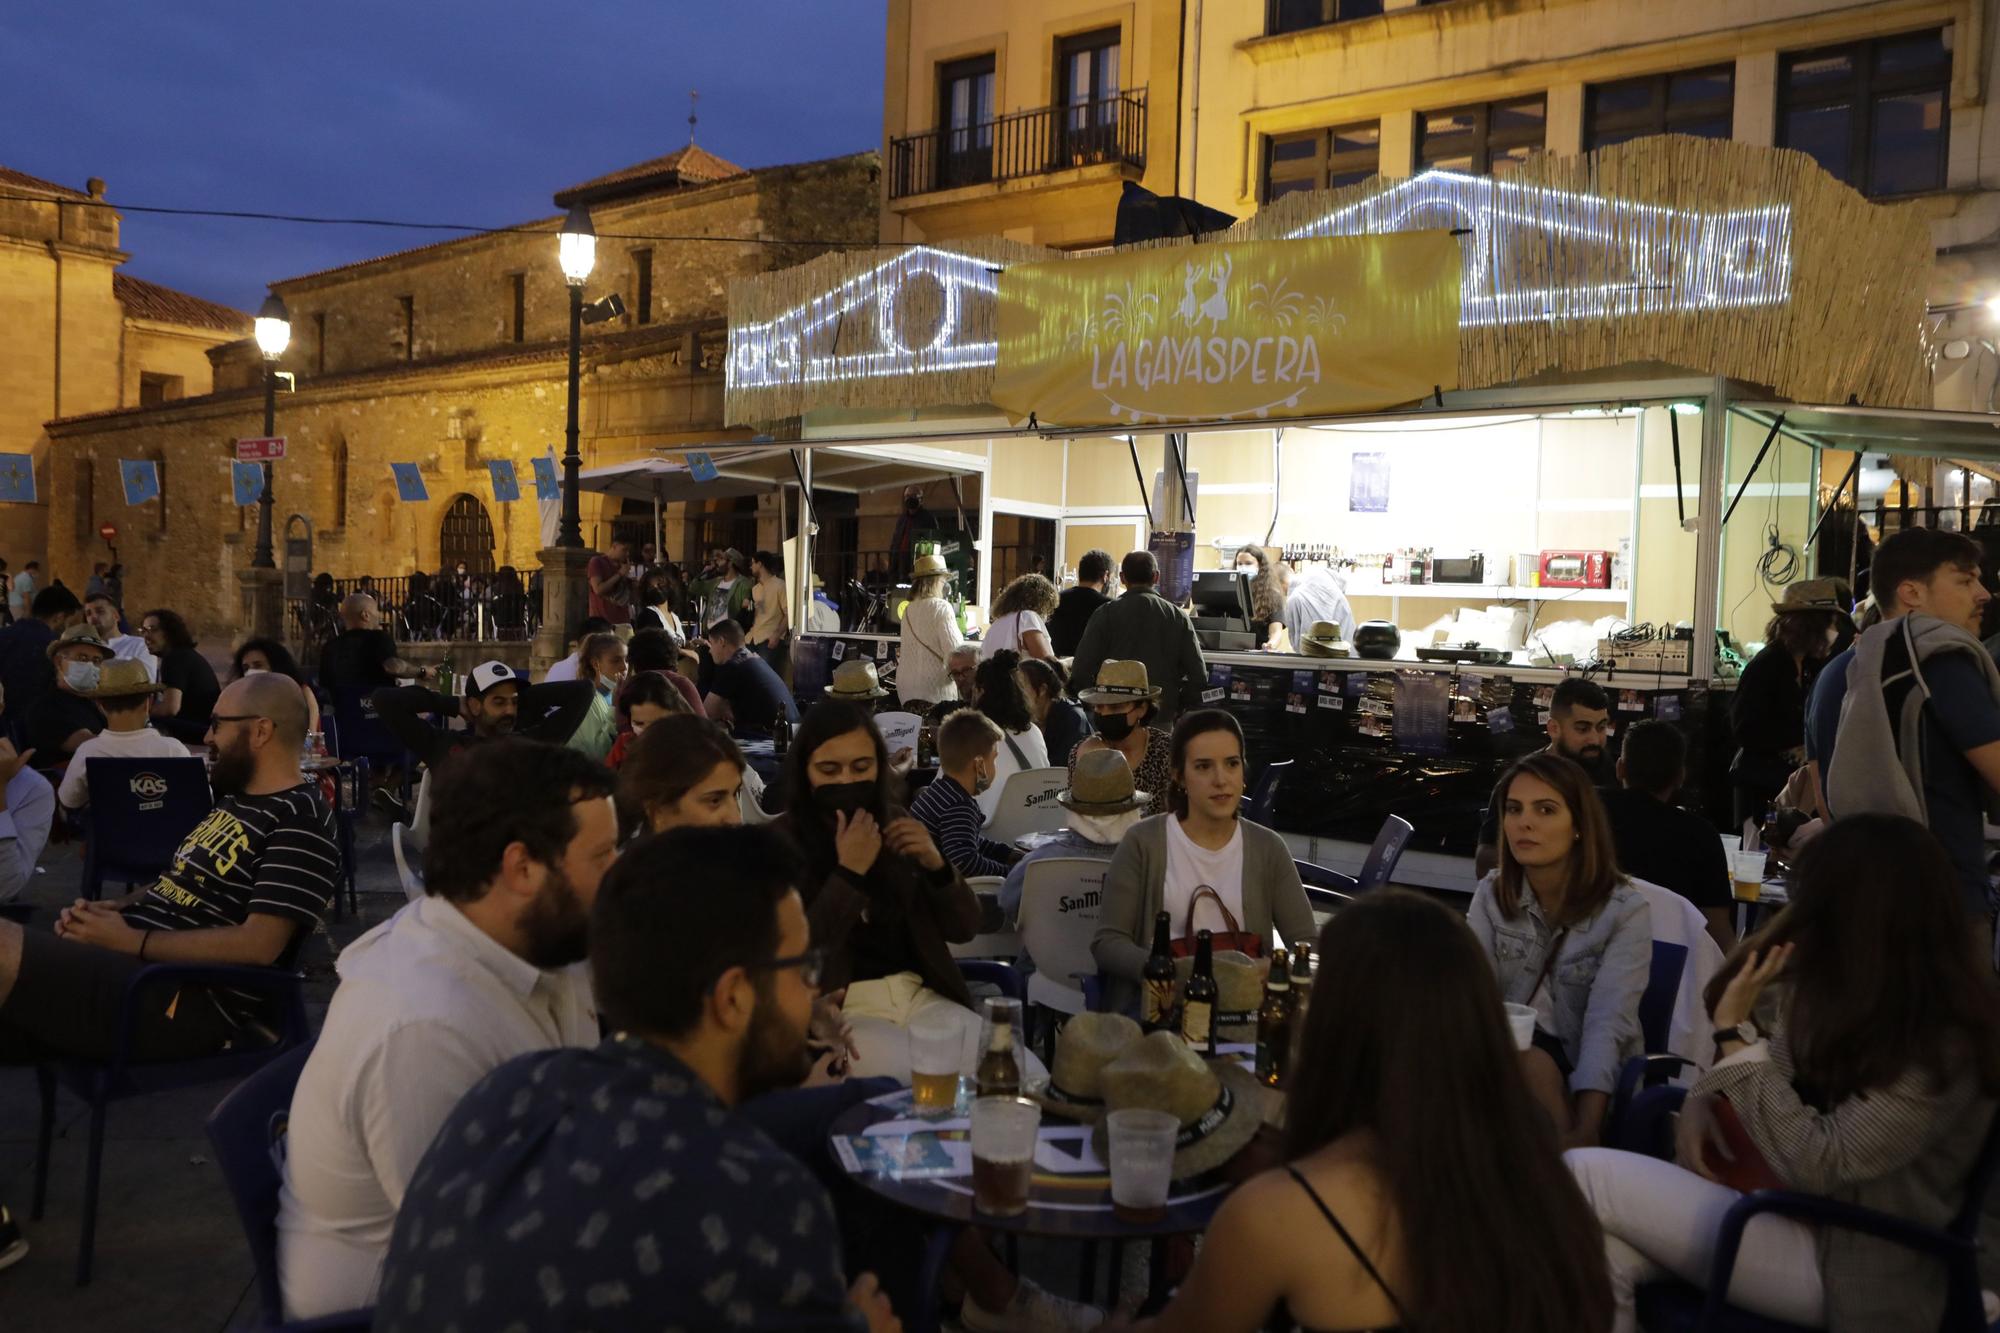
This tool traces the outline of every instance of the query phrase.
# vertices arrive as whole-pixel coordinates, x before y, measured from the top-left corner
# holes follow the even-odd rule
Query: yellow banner
[[[1033,413],[1042,425],[1098,425],[1279,418],[1383,409],[1456,386],[1461,257],[1458,239],[1443,231],[1203,245],[1009,267],[998,279],[998,362],[993,401],[1018,420]]]

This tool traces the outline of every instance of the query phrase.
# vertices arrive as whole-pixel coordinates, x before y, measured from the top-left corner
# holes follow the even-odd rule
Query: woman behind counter
[[[1804,758],[1804,708],[1820,668],[1855,637],[1845,582],[1825,577],[1788,586],[1766,630],[1766,644],[1742,670],[1731,706],[1731,727],[1739,748],[1729,770],[1734,794],[1734,821],[1740,827],[1747,820],[1762,820],[1769,805]]]

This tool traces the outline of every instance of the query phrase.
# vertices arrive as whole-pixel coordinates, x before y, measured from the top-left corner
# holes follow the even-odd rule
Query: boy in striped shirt
[[[985,820],[975,798],[988,789],[996,776],[998,747],[1003,739],[1002,728],[973,708],[961,708],[947,716],[938,728],[936,741],[940,764],[940,774],[911,801],[911,814],[929,829],[944,858],[967,878],[1005,875],[1020,853],[980,835]]]

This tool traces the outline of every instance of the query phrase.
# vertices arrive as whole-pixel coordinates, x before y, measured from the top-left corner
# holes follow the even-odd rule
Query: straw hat
[[[913,577],[922,577],[947,574],[949,569],[942,557],[933,552],[928,552],[917,557],[912,568]]]
[[[1830,612],[1852,624],[1850,608],[1851,598],[1846,580],[1830,577],[1802,581],[1788,586],[1781,601],[1772,604],[1774,612],[1779,615],[1815,612]]]
[[[85,624],[71,626],[45,647],[45,654],[51,662],[58,652],[80,646],[94,648],[101,654],[100,661],[113,657],[115,651],[99,637],[94,629]]]
[[[153,681],[144,663],[137,660],[115,658],[103,663],[99,670],[99,683],[95,689],[77,692],[80,696],[92,699],[130,697],[147,694],[157,694],[164,690],[165,686]]]
[[[1212,970],[1218,989],[1215,1022],[1217,1038],[1223,1041],[1252,1041],[1256,1039],[1257,1015],[1263,996],[1263,977],[1257,962],[1245,954],[1234,950],[1216,950],[1212,955]],[[1176,959],[1177,981],[1183,987],[1192,973],[1194,960],[1190,955]]]
[[[1300,638],[1300,648],[1304,655],[1327,658],[1344,658],[1352,655],[1351,650],[1342,637],[1339,626],[1332,622],[1321,621],[1314,622],[1309,631]]]
[[[1137,1108],[1169,1111],[1181,1121],[1172,1174],[1179,1180],[1219,1168],[1253,1140],[1262,1122],[1261,1106],[1256,1094],[1260,1086],[1253,1073],[1234,1060],[1205,1061],[1174,1034],[1156,1031],[1127,1046],[1099,1075],[1105,1112]],[[1101,1118],[1093,1131],[1093,1144],[1100,1158],[1108,1161],[1108,1130]]]
[[[878,673],[873,661],[857,658],[842,662],[835,670],[825,694],[829,698],[852,701],[885,697],[888,692],[880,686]]]
[[[1049,1079],[1045,1089],[1028,1095],[1046,1110],[1073,1120],[1093,1122],[1103,1113],[1101,1077],[1104,1068],[1141,1037],[1141,1029],[1133,1019],[1122,1014],[1085,1011],[1069,1018],[1057,1033]]]
[[[1085,704],[1130,703],[1160,699],[1161,689],[1150,685],[1147,669],[1143,661],[1105,660],[1101,665],[1094,684],[1076,696]]]
[[[1149,803],[1151,794],[1135,790],[1132,772],[1122,753],[1109,747],[1079,755],[1072,773],[1071,786],[1060,791],[1055,798],[1059,804],[1075,813],[1093,816],[1111,816],[1142,808]]]

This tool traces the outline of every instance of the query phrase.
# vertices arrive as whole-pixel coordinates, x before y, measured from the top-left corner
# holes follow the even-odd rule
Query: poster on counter
[[[1212,664],[1209,669],[1208,683],[1201,696],[1203,704],[1214,704],[1223,702],[1227,695],[1233,670],[1228,664]]]
[[[1401,671],[1396,678],[1393,733],[1397,746],[1410,754],[1443,755],[1447,748],[1451,690],[1449,677],[1437,673]]]

